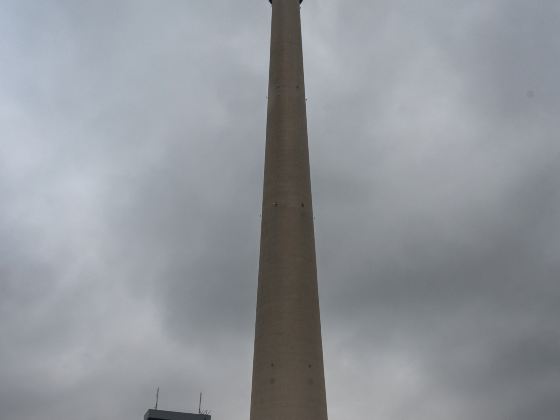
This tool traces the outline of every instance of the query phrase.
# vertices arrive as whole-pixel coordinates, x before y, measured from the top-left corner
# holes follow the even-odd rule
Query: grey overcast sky
[[[44,0],[0,0],[0,418],[15,420],[138,420],[154,403],[156,386],[160,386],[160,409],[196,411],[200,390],[214,420],[248,420],[267,94],[270,5],[266,0]],[[560,409],[560,4],[557,0],[352,0],[305,0],[302,11],[312,175],[328,401],[330,419],[401,420],[558,420]]]

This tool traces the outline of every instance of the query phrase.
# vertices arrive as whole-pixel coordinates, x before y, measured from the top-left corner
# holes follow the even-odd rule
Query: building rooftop
[[[144,416],[144,420],[211,420],[211,416],[208,414],[195,414],[178,412],[159,410],[149,409]]]

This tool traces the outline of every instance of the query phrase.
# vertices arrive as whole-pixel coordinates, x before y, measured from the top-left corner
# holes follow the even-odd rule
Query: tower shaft
[[[300,11],[300,0],[273,0],[265,164],[258,287],[250,420],[327,420],[327,415],[318,293],[308,147]]]

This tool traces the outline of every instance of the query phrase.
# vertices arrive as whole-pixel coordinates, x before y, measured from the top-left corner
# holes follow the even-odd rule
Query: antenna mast
[[[159,393],[160,388],[158,387],[156,392],[156,396],[155,409],[156,410],[158,409]]]

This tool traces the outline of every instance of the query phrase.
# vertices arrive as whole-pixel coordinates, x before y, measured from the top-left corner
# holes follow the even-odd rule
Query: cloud
[[[160,408],[196,411],[199,390],[215,419],[248,417],[263,164],[270,9],[267,2],[124,1],[91,3],[6,1],[0,8],[0,190],[0,333],[3,339],[0,349],[0,404],[6,416],[16,419],[56,419],[79,411],[85,419],[139,417],[152,405],[156,386],[161,386]],[[533,5],[514,0],[462,2],[340,2],[307,0],[302,6],[312,176],[329,413],[331,418],[502,419],[555,418],[560,385],[559,274],[560,150],[556,138],[560,97],[556,76],[559,70],[558,7],[552,0]]]

